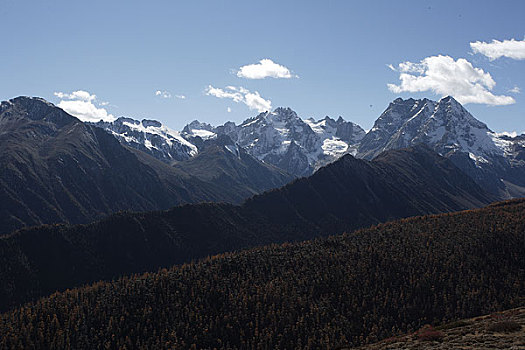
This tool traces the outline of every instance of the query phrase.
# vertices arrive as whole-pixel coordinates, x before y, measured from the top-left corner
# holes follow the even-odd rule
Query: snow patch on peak
[[[347,143],[335,137],[331,137],[324,140],[322,145],[321,147],[323,151],[323,153],[327,155],[336,157],[341,156],[345,154],[349,147]],[[355,156],[355,151],[354,154]]]
[[[184,160],[194,156],[198,153],[197,147],[182,137],[180,133],[168,127],[157,121],[144,119],[140,121],[125,117],[121,117],[116,120],[111,122],[100,121],[92,124],[102,128],[114,135],[117,139],[131,147],[146,151],[158,159],[168,162],[174,160]]]
[[[211,131],[206,130],[202,129],[192,129],[189,135],[195,137],[199,137],[203,139],[204,140],[212,139],[217,137],[217,134]]]
[[[240,158],[240,150],[238,145],[224,145],[225,149],[236,156],[236,157]]]

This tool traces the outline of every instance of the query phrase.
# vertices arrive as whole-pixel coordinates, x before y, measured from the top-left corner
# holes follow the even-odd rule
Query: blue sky
[[[496,131],[525,131],[525,61],[519,54],[525,35],[525,1],[288,1],[47,1],[0,0],[0,78],[0,99],[5,100],[20,95],[40,96],[63,106],[73,106],[78,99],[95,109],[80,112],[157,119],[178,130],[193,119],[219,124],[229,120],[239,122],[254,115],[267,104],[292,107],[302,117],[342,116],[368,129],[392,100],[399,96],[437,99],[446,94],[457,94],[470,112]],[[282,78],[251,79],[238,73],[241,67],[259,63],[263,59],[268,59],[280,66]],[[517,57],[511,57],[512,48],[482,46],[495,40],[515,40]],[[466,77],[447,74],[448,65]],[[88,92],[88,96],[70,95],[79,90]],[[472,42],[480,42],[478,53],[470,46]],[[409,78],[403,83],[399,80],[402,74]]]

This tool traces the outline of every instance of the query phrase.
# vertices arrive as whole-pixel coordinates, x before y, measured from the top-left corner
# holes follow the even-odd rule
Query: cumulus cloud
[[[247,65],[240,67],[237,73],[238,77],[250,79],[263,79],[268,77],[277,78],[283,78],[287,79],[292,78],[297,76],[291,74],[290,70],[286,67],[281,65],[274,62],[270,59],[261,59],[258,64],[253,64]]]
[[[71,93],[55,92],[54,95],[61,99],[65,99],[78,100],[89,102],[87,101],[93,101],[96,99],[96,95],[93,94],[93,95],[86,91],[82,90],[78,90]]]
[[[186,96],[184,95],[175,95],[176,98],[181,99],[186,99]]]
[[[162,90],[158,90],[156,91],[155,92],[155,96],[156,96],[167,99],[171,98],[172,96],[170,92],[165,90],[161,91]]]
[[[506,57],[517,60],[525,60],[525,40],[519,41],[512,39],[510,40],[502,40],[504,41],[494,40],[490,43],[477,41],[472,43],[471,41],[470,46],[474,53],[479,53],[487,57],[492,61],[502,57]]]
[[[85,122],[96,122],[101,120],[109,122],[113,121],[117,118],[107,112],[106,109],[97,107],[96,102],[96,95],[90,93],[82,90],[78,90],[70,93],[56,92],[53,94],[62,100],[56,105],[68,113]],[[108,104],[107,102],[103,102],[98,105],[103,106]]]
[[[511,93],[517,94],[521,93],[521,89],[517,86],[516,86],[508,91]]]
[[[224,98],[232,99],[234,102],[239,103],[239,102],[243,103],[253,110],[257,110],[258,112],[271,111],[271,101],[265,99],[260,96],[259,92],[256,91],[252,92],[242,87],[227,86],[225,89],[220,88],[216,88],[210,85],[206,89],[206,95],[213,96],[223,99]]]
[[[506,105],[516,103],[513,97],[501,95],[495,95],[490,91],[497,85],[490,74],[483,71],[482,69],[473,67],[470,62],[462,58],[455,60],[452,57],[439,55],[428,57],[417,63],[407,62],[400,63],[397,67],[390,67],[400,74],[399,78],[401,82],[400,85],[391,84],[387,84],[389,90],[395,93],[406,92],[419,92],[430,91],[444,96],[450,95],[457,99],[461,104],[476,103],[494,105]]]
[[[227,107],[227,112],[230,113],[232,111],[230,107]]]

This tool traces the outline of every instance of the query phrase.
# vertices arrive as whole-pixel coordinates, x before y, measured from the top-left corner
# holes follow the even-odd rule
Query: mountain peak
[[[273,112],[283,114],[296,114],[296,112],[289,107],[276,107]]]
[[[23,96],[18,96],[8,101],[14,104],[25,104],[23,105],[32,104],[44,104],[48,106],[49,107],[57,107],[43,98],[39,97]]]
[[[402,104],[404,105],[409,104],[413,104],[417,101],[421,101],[420,100],[416,100],[412,98],[404,99],[400,97],[397,98],[390,103],[393,104]]]
[[[104,129],[117,138],[121,142],[131,147],[142,151],[151,155],[160,160],[168,163],[174,160],[185,160],[197,154],[198,150],[196,146],[191,143],[181,136],[179,132],[171,129],[160,122],[155,120],[144,119],[141,121],[126,117],[120,117],[112,122],[99,121],[93,125]]]
[[[453,104],[461,104],[455,99],[451,95],[447,95],[447,96],[441,98],[438,102],[450,103]]]
[[[150,127],[148,126],[156,127],[158,127],[157,128],[162,126],[162,123],[158,122],[160,121],[144,119],[142,121],[142,125],[145,127]]]
[[[188,124],[183,128],[182,133],[191,135],[192,134],[194,130],[203,130],[211,132],[213,132],[213,126],[207,123],[201,122],[197,120],[194,120]]]
[[[295,111],[293,110],[289,107],[278,107],[272,112],[268,112],[264,115],[266,120],[271,120],[288,121],[298,119],[300,119]]]
[[[9,109],[13,109],[15,115],[23,116],[35,121],[43,121],[47,123],[51,123],[60,128],[61,127],[74,121],[78,121],[78,119],[72,116],[53,104],[40,97],[19,96],[8,101],[1,102],[0,114]]]

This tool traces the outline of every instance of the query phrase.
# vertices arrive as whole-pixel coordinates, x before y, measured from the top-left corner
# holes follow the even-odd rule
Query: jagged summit
[[[362,140],[358,153],[362,158],[373,158],[385,150],[405,147],[419,143],[430,144],[434,150],[441,154],[445,154],[451,151],[458,150],[470,153],[474,156],[480,157],[487,153],[501,153],[501,149],[495,146],[493,140],[494,134],[486,125],[475,118],[458,102],[453,98],[449,96],[436,102],[428,99],[415,100],[413,99],[403,100],[399,98],[392,102],[376,121],[372,129]]]
[[[247,119],[238,125],[230,121],[217,126],[195,120],[184,127],[180,133],[155,120],[145,119],[141,121],[123,117],[111,122],[100,122],[93,124],[105,129],[119,139],[122,143],[145,152],[169,164],[190,159],[196,156],[209,140],[214,140],[223,135],[231,139],[230,149],[244,149],[247,153],[261,161],[275,166],[295,176],[305,176],[346,154],[351,154],[359,158],[372,159],[387,150],[403,148],[423,143],[434,151],[450,159],[476,181],[502,197],[513,197],[525,195],[525,143],[522,138],[493,132],[486,124],[476,119],[453,96],[446,96],[437,101],[427,99],[397,98],[392,101],[367,133],[359,126],[340,117],[336,119],[329,116],[317,120],[313,118],[303,119],[290,107],[279,107]],[[76,119],[52,104],[40,98],[22,96],[0,104],[0,111],[13,107],[26,111],[36,111],[32,115],[47,121],[52,120],[51,129],[59,125],[64,125]]]
[[[416,100],[411,98],[405,100],[398,98],[393,101],[375,122],[373,127],[361,141],[357,154],[361,158],[372,159],[387,150],[403,148],[418,144],[424,144],[428,146],[434,151],[451,159],[459,167],[473,178],[480,184],[488,188],[493,192],[505,197],[519,196],[524,194],[525,178],[525,163],[518,161],[514,155],[525,146],[521,144],[517,138],[510,139],[493,132],[487,125],[474,117],[456,100],[451,95],[436,101],[425,99]],[[505,183],[509,181],[514,185],[510,186]]]
[[[121,117],[112,122],[98,121],[95,125],[104,129],[115,136],[123,143],[152,155],[158,159],[167,162],[178,161],[188,159],[198,153],[197,147],[188,141],[177,131],[173,130],[157,121],[145,119],[141,121],[125,117]]]
[[[346,121],[340,116],[336,121],[328,116],[316,122],[313,118],[305,120],[298,116],[295,111],[288,107],[279,107],[271,111],[263,112],[254,117],[249,118],[238,125],[232,122],[228,122],[221,126],[213,127],[208,124],[195,121],[185,126],[181,134],[196,145],[199,141],[195,138],[207,139],[219,135],[227,135],[237,144],[253,156],[267,163],[275,165],[296,176],[303,176],[311,174],[317,168],[334,160],[347,153],[356,153],[358,143],[365,135],[364,130],[356,124]]]

